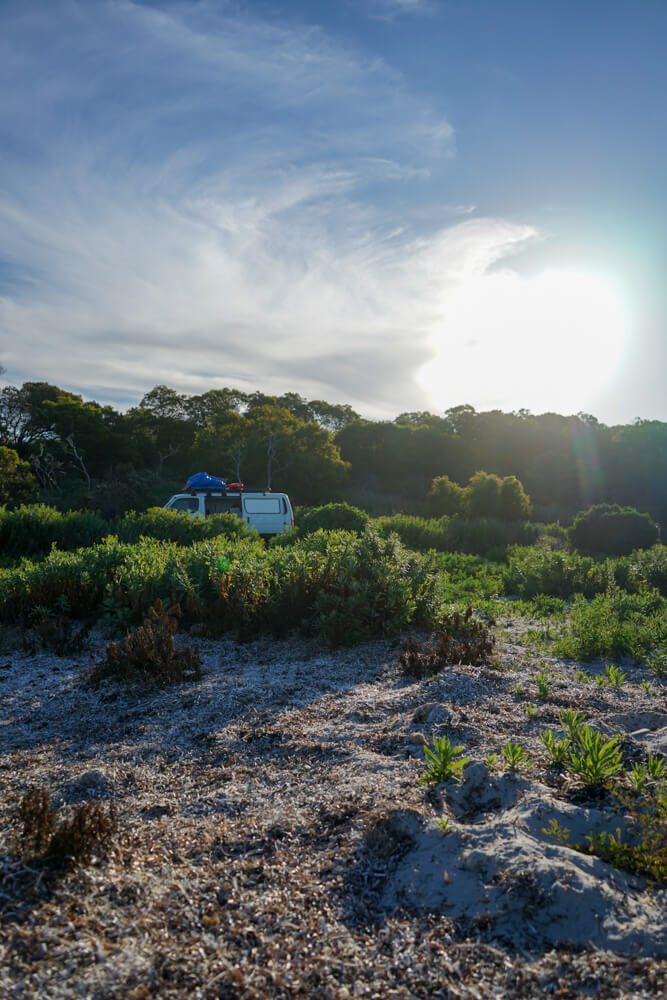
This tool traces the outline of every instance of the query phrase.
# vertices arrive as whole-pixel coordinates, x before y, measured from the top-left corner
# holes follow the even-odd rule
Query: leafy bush
[[[465,489],[445,475],[434,478],[426,498],[426,506],[429,513],[432,517],[449,516],[463,513],[465,505]]]
[[[102,543],[78,552],[63,552],[55,549],[41,562],[23,561],[16,568],[0,569],[0,621],[31,621],[32,610],[36,605],[57,612],[65,599],[71,616],[76,619],[95,618],[114,575],[126,559],[131,547],[122,545],[114,538],[108,538]]]
[[[603,594],[598,594],[589,602],[580,595],[575,596],[571,609],[567,634],[554,643],[553,653],[573,659],[591,660],[597,657],[618,657],[629,654],[638,662],[654,647],[667,641],[667,620],[665,616],[665,602],[656,591],[633,595],[611,587]]]
[[[580,551],[591,554],[620,555],[628,554],[636,549],[648,549],[659,540],[659,527],[648,514],[639,512],[633,508],[616,505],[602,504],[594,506],[577,514],[570,530],[571,543]]]
[[[145,537],[174,542],[183,545],[221,536],[227,538],[240,538],[248,535],[248,529],[245,521],[231,513],[214,514],[205,518],[191,517],[187,513],[156,507],[140,513],[130,511],[114,525],[114,531],[121,541],[136,542]]]
[[[525,547],[516,546],[509,551],[507,565],[502,574],[505,594],[517,594],[524,598],[533,598],[539,595],[548,595],[552,597],[568,598],[577,593],[590,597],[606,589],[609,575],[607,565],[575,553],[568,553],[535,546]]]
[[[370,521],[369,515],[364,511],[345,502],[334,502],[305,511],[299,516],[298,523],[299,536],[304,536],[320,530],[341,530],[362,533]]]
[[[441,630],[428,641],[422,642],[410,637],[404,641],[399,658],[399,663],[404,672],[417,678],[430,677],[447,666],[462,663],[473,665],[486,665],[491,661],[495,639],[488,626],[473,616],[472,608],[468,607],[463,615],[459,611],[443,617]]]
[[[305,539],[302,545],[307,553],[318,553],[318,575],[323,583],[312,596],[311,611],[306,620],[307,629],[321,635],[333,646],[350,644],[378,636],[394,634],[409,624],[429,626],[439,619],[441,608],[439,582],[427,558],[407,551],[395,535],[385,540],[369,527],[359,536],[349,533],[317,533]],[[284,600],[285,589],[281,588],[281,605]]]
[[[505,521],[489,517],[465,520],[457,517],[450,520],[447,526],[448,550],[484,556],[493,559],[504,559],[508,547],[517,544],[526,545],[534,543],[538,538],[543,530],[541,526],[527,521]]]
[[[109,524],[92,511],[68,511],[64,513],[44,504],[23,505],[12,511],[0,508],[0,551],[14,559],[47,554],[53,545],[64,550],[69,550],[89,546],[109,533]]]
[[[510,772],[514,772],[531,766],[527,752],[518,742],[508,741],[501,751],[507,767]]]
[[[108,521],[91,510],[75,510],[63,512],[44,504],[23,505],[12,511],[0,507],[0,552],[14,561],[25,557],[45,556],[54,545],[63,552],[93,545],[112,533],[122,542],[136,543],[142,538],[148,537],[185,545],[215,537],[240,538],[249,534],[246,522],[230,513],[213,515],[204,519],[192,518],[188,514],[156,507],[140,513],[130,511],[116,521]]]
[[[467,520],[461,517],[430,519],[409,515],[395,515],[376,518],[374,525],[381,534],[386,535],[395,532],[408,547],[418,551],[433,549],[443,552],[457,552],[503,559],[507,545],[526,544],[534,542],[542,530],[540,526],[529,522],[507,522],[490,518]]]
[[[127,635],[124,641],[107,643],[105,660],[96,665],[90,676],[90,681],[95,687],[104,679],[139,681],[150,686],[163,686],[173,683],[201,678],[199,653],[189,648],[176,650],[174,637],[182,611],[178,605],[165,609],[160,601],[156,601],[155,606],[150,608],[142,627]]]
[[[502,479],[497,475],[479,471],[472,476],[464,491],[465,499],[465,510],[469,518],[496,518],[506,521],[520,521],[527,520],[531,513],[530,499],[526,494],[520,481],[514,476],[508,476]]]

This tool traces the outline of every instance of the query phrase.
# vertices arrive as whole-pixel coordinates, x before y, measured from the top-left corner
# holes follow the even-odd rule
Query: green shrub
[[[378,531],[385,536],[395,531],[407,547],[420,551],[431,549],[443,552],[454,552],[503,559],[508,545],[533,543],[540,536],[541,526],[527,522],[506,522],[490,518],[467,520],[461,517],[431,519],[408,515],[393,515],[378,518],[373,522]]]
[[[24,505],[12,511],[0,509],[0,551],[15,560],[27,557],[46,555],[54,544],[64,551],[92,545],[109,533],[109,523],[95,513],[87,510],[62,512],[43,504]]]
[[[434,517],[449,516],[463,513],[465,506],[465,489],[445,475],[441,475],[433,479],[426,498],[426,507],[430,515]]]
[[[299,536],[304,536],[320,530],[340,530],[358,532],[363,532],[370,519],[366,512],[345,502],[335,502],[308,510],[299,516],[298,523]]]
[[[590,557],[535,546],[525,547],[515,546],[508,553],[508,563],[503,572],[504,593],[515,594],[528,599],[544,595],[561,598],[568,598],[577,593],[590,597],[605,590],[608,584],[608,568],[606,564],[597,562]]]
[[[472,476],[464,491],[465,497],[465,510],[469,518],[497,518],[504,521],[523,521],[529,519],[531,512],[530,498],[526,494],[522,483],[514,476],[508,476],[502,479],[497,475],[479,471]]]
[[[635,509],[616,505],[602,504],[594,506],[577,514],[570,530],[571,543],[579,550],[589,554],[622,555],[628,554],[637,549],[648,549],[659,540],[659,527],[651,518],[649,514],[639,512]]]
[[[416,551],[427,551],[431,549],[439,551],[447,551],[449,547],[449,541],[447,529],[448,519],[444,517],[440,519],[419,517],[414,515],[397,514],[388,516],[382,516],[374,519],[373,526],[384,538],[395,533],[407,547]]]
[[[378,636],[394,634],[410,624],[429,626],[440,619],[442,605],[438,578],[432,573],[428,558],[406,550],[395,535],[384,540],[370,527],[362,534],[320,532],[306,538],[302,544],[307,552],[319,552],[323,561],[325,586],[319,588],[311,602],[310,628],[327,639],[331,645],[345,645]]]
[[[192,517],[187,513],[156,507],[140,513],[132,511],[125,514],[114,526],[114,530],[121,541],[137,542],[144,536],[185,545],[211,538],[222,536],[226,538],[240,538],[248,535],[248,529],[245,521],[231,513],[224,513],[212,515],[205,518]]]
[[[656,591],[633,595],[612,588],[605,593],[596,595],[590,602],[580,595],[575,596],[571,609],[567,633],[553,645],[553,653],[574,659],[591,660],[597,657],[618,657],[629,654],[638,662],[653,648],[667,640],[667,620],[665,616],[665,602]]]
[[[591,787],[599,785],[622,770],[622,756],[619,744],[621,736],[613,736],[605,740],[599,732],[585,724],[578,730],[576,740],[569,748],[569,758],[565,764],[568,771],[581,779],[585,785]]]

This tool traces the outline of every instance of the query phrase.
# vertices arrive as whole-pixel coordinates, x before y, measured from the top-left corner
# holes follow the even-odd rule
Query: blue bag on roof
[[[186,489],[190,490],[213,489],[219,490],[225,488],[225,480],[219,477],[212,476],[205,472],[199,472],[189,477],[186,483]]]

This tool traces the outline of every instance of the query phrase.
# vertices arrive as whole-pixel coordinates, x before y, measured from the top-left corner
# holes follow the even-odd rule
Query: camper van
[[[247,492],[242,489],[224,488],[220,490],[196,490],[172,496],[166,504],[165,508],[187,513],[193,516],[204,518],[213,514],[231,513],[243,519],[250,529],[254,528],[262,537],[269,537],[287,530],[294,525],[293,513],[289,498],[285,493],[259,492]]]

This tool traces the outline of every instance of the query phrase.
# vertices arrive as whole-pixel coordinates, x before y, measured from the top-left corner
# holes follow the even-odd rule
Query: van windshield
[[[170,504],[170,509],[176,510],[181,512],[196,513],[198,512],[198,500],[194,497],[180,497]]]

